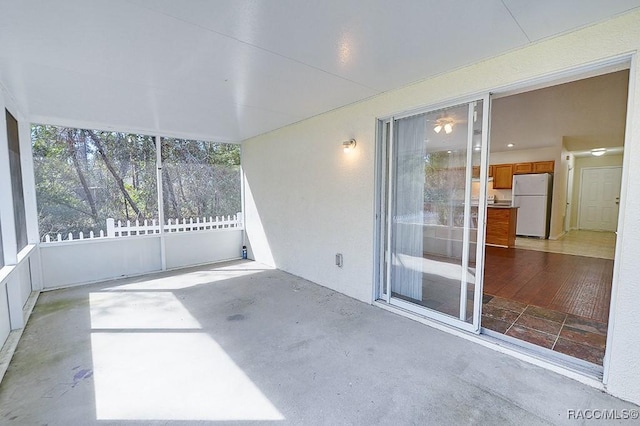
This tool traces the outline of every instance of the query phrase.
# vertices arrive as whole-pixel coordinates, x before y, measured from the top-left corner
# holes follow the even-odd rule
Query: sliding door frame
[[[377,257],[375,264],[373,301],[377,300],[413,313],[479,335],[481,328],[482,291],[484,270],[484,250],[486,219],[486,204],[491,104],[491,93],[484,94],[455,100],[448,102],[403,112],[386,117],[377,120],[376,179],[376,236],[375,240]],[[463,104],[473,105],[482,100],[482,130],[480,156],[480,185],[479,189],[474,298],[474,305],[471,323],[466,322],[466,296],[467,284],[466,277],[467,269],[461,270],[460,317],[456,318],[397,298],[391,298],[391,254],[392,224],[388,213],[392,211],[394,197],[393,190],[394,156],[394,124],[396,120],[432,111]],[[469,108],[465,192],[465,204],[462,264],[468,267],[470,234],[471,175],[472,171],[474,108]]]

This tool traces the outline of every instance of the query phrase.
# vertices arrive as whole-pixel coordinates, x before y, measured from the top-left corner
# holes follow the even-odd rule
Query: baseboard
[[[547,239],[552,240],[557,240],[561,238],[562,237],[568,233],[565,231],[563,231],[563,232],[555,236],[551,236]]]

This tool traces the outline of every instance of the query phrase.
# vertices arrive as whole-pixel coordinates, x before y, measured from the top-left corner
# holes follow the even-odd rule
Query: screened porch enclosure
[[[640,299],[640,267],[632,254],[640,251],[640,167],[640,75],[637,54],[640,49],[640,0],[535,3],[507,0],[432,2],[410,0],[390,12],[388,2],[271,2],[239,1],[178,3],[141,0],[111,2],[0,0],[0,295],[0,339],[8,347],[19,340],[37,298],[121,278],[138,281],[243,256],[333,291],[316,303],[322,309],[339,292],[368,306],[402,315],[476,344],[447,352],[448,360],[486,347],[512,355],[504,359],[521,370],[542,367],[634,403],[640,403],[639,336],[635,301]],[[593,101],[594,113],[585,115],[597,132],[563,131],[569,119],[544,107],[541,120],[524,113],[509,121],[500,164],[554,160],[557,178],[569,172],[565,151],[581,141],[592,149],[621,147],[622,179],[605,352],[601,370],[576,370],[488,339],[482,324],[483,303],[486,190],[474,190],[487,182],[488,152],[498,146],[491,126],[475,127],[492,112],[492,99],[508,100],[513,94],[625,70],[627,102],[614,109]],[[296,318],[273,302],[275,295],[267,293],[265,311],[276,313],[280,323],[256,317],[255,325],[274,328],[256,335],[276,341],[281,330],[291,331],[295,354],[309,349]],[[402,351],[404,356],[426,358],[420,347],[404,349],[392,329],[379,328],[364,357],[337,356],[363,366],[363,360]],[[377,123],[390,120],[390,134],[407,131],[395,153],[405,170],[383,168]],[[551,228],[564,224],[565,197],[555,196]],[[338,312],[347,321],[337,334],[357,334],[362,318]],[[215,285],[210,296],[194,293],[206,318],[220,289]],[[532,383],[516,374],[507,379],[510,396]],[[452,370],[464,383],[478,357]],[[489,132],[491,148],[483,141],[477,159],[475,131]],[[380,388],[365,387],[393,402],[384,379]],[[240,311],[221,316],[223,328],[250,323],[226,319]],[[423,128],[411,129],[411,116],[422,114]],[[478,393],[492,399],[502,397],[488,387]],[[284,293],[298,291],[287,275],[285,281]],[[518,120],[534,124],[525,131],[515,131]],[[626,125],[613,127],[617,116],[626,116]],[[426,343],[442,356],[440,341]],[[435,380],[418,372],[427,387]],[[358,143],[346,154],[344,142]],[[383,340],[390,345],[380,349],[373,343]],[[447,147],[433,145],[448,136]],[[462,136],[455,148],[452,135]]]
[[[34,124],[31,131],[41,259],[44,288],[54,288],[238,258],[242,251],[243,220],[241,209],[240,146],[236,145],[120,132],[93,130]]]

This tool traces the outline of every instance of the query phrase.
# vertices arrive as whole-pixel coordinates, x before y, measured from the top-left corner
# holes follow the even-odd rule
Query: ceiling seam
[[[533,42],[521,25],[509,8],[506,4],[504,0],[501,0],[501,2],[518,27],[519,27],[523,34],[527,39],[529,43]]]
[[[321,72],[326,74],[357,85],[361,87],[376,92],[377,95],[383,92],[379,89],[375,88],[331,72],[316,66],[308,64],[299,60],[287,56],[237,38],[232,36],[187,20],[150,7],[140,5],[130,0],[127,0],[128,3],[137,7],[151,11],[167,17],[218,35],[254,48],[282,58]]]

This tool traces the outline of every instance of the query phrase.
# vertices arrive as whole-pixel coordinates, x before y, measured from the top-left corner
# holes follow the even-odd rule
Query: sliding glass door
[[[486,197],[486,171],[488,114],[485,107],[488,103],[488,98],[401,117],[394,117],[384,122],[381,134],[384,163],[384,224],[382,250],[380,298],[392,304],[471,331],[479,331],[484,224]]]

